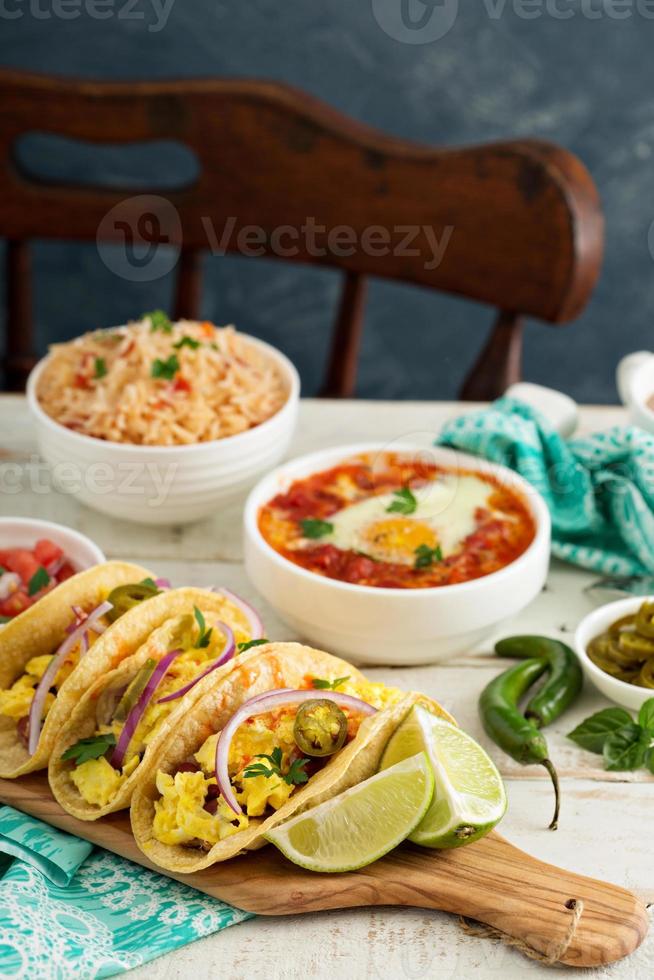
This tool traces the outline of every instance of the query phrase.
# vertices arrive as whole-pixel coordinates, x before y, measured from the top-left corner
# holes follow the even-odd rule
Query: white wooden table
[[[605,773],[596,757],[577,748],[563,736],[580,720],[608,703],[588,687],[579,703],[546,735],[562,779],[563,803],[559,832],[547,831],[553,800],[549,778],[538,770],[520,768],[487,741],[476,714],[477,695],[501,665],[490,657],[491,641],[484,648],[443,666],[368,670],[374,679],[425,691],[444,703],[468,731],[489,749],[507,780],[510,804],[501,830],[513,843],[549,862],[630,887],[654,904],[654,778],[642,770],[635,773]],[[288,918],[252,920],[195,943],[132,972],[134,980],[212,979],[283,980],[330,977],[340,971],[350,980],[378,978],[489,980],[552,976],[552,972],[504,946],[463,935],[452,916],[406,909],[364,909]],[[110,558],[137,559],[178,584],[225,584],[254,601],[263,614],[269,638],[295,639],[247,583],[241,561],[239,507],[230,508],[208,521],[189,527],[145,528],[99,516],[68,497],[44,488],[24,399],[0,395],[0,463],[13,463],[12,488],[20,476],[20,493],[0,486],[0,515],[38,516],[71,525],[94,538]],[[406,438],[430,444],[444,421],[465,409],[453,403],[321,402],[305,400],[291,455],[345,442]],[[594,576],[561,564],[553,564],[546,589],[530,607],[506,627],[506,632],[540,632],[566,639],[590,604],[582,589]],[[640,980],[654,976],[654,931],[635,955],[611,968],[588,972],[587,976]],[[621,408],[589,407],[581,411],[581,429],[589,431],[625,421]]]

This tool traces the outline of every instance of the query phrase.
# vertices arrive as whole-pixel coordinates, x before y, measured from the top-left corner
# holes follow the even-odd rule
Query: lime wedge
[[[414,843],[433,848],[453,848],[474,842],[489,832],[503,817],[507,805],[505,789],[500,775],[492,761],[478,743],[456,726],[434,715],[417,704],[389,740],[381,762],[381,770],[394,769],[399,761],[422,751],[427,753],[434,773],[435,785],[434,795],[428,811],[410,838]]]
[[[434,780],[428,757],[422,752],[377,774],[310,810],[274,828],[264,836],[294,863],[316,872],[339,872],[355,870],[373,862],[395,847],[416,828],[427,812],[434,791]]]

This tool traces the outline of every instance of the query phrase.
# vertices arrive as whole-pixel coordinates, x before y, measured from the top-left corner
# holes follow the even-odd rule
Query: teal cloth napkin
[[[437,440],[439,444],[477,455],[515,470],[536,487],[546,501],[552,520],[552,552],[556,557],[604,574],[634,575],[654,572],[654,437],[638,427],[614,427],[607,432],[565,441],[537,411],[516,399],[504,396],[486,409],[464,415],[445,424]]]
[[[0,978],[10,977],[25,980],[99,980],[143,964],[164,954],[252,916],[177,882],[100,849],[4,805],[0,809]]]

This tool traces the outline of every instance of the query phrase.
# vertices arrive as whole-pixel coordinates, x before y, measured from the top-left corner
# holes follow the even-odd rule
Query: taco
[[[279,823],[330,798],[376,772],[387,740],[413,704],[419,701],[435,713],[451,720],[445,711],[427,697],[368,681],[357,669],[341,659],[296,643],[271,643],[247,654],[225,678],[207,688],[184,717],[162,738],[132,798],[131,815],[133,833],[140,849],[155,865],[179,873],[191,873],[266,844],[262,835]]]
[[[108,602],[108,595],[135,592],[155,595],[158,591],[147,570],[136,565],[119,562],[108,562],[72,576],[48,593],[6,625],[0,632],[0,777],[12,778],[46,766],[55,735],[69,715],[77,700],[99,673],[116,664],[129,649],[130,633],[120,614],[128,603],[114,605]]]
[[[207,685],[219,683],[234,667],[243,649],[261,642],[251,636],[255,625],[242,606],[226,596],[200,589],[185,589],[168,592],[166,614],[159,626],[132,648],[132,653],[113,670],[98,677],[88,689],[59,733],[50,758],[49,777],[51,788],[61,806],[80,820],[94,820],[106,814],[129,806],[132,793],[160,741],[202,694]]]

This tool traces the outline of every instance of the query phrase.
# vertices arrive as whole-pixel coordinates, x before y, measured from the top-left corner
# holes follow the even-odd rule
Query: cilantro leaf
[[[270,641],[266,638],[261,638],[237,643],[239,653],[243,653],[249,649],[261,645],[266,644]]]
[[[149,318],[151,323],[151,332],[160,331],[166,333],[171,333],[173,325],[168,316],[163,310],[156,310],[149,313],[143,314],[142,319]]]
[[[443,557],[440,545],[432,549],[427,544],[422,544],[414,550],[415,557],[414,568],[418,569],[430,567],[435,562],[441,561]]]
[[[283,757],[282,749],[277,745],[271,754],[256,754],[255,758],[268,760],[269,766],[262,763],[252,763],[245,768],[243,778],[254,778],[258,776],[272,777],[277,776],[289,785],[298,785],[308,781],[308,775],[304,772],[304,768],[311,760],[304,758],[294,760],[286,774],[282,773],[281,769]]]
[[[350,679],[350,675],[338,678],[332,681],[319,678],[312,678],[312,685],[314,689],[323,690],[337,690],[339,686],[340,686]]]
[[[28,585],[28,596],[33,596],[48,585],[50,581],[50,577],[44,567],[41,565],[30,579]]]
[[[106,376],[108,372],[105,358],[95,358],[94,367],[94,376],[96,379],[100,379]]]
[[[212,636],[213,628],[207,630],[205,618],[200,609],[196,606],[194,606],[194,616],[199,628],[199,638],[194,648],[198,649],[208,648]]]
[[[109,732],[104,734],[82,739],[67,749],[60,758],[64,761],[72,760],[78,766],[87,761],[99,758],[116,745],[116,739],[113,733]]]
[[[333,524],[329,522],[318,519],[302,519],[300,524],[304,537],[311,539],[317,539],[333,532]]]
[[[386,512],[393,513],[399,513],[405,515],[411,515],[416,511],[418,502],[415,496],[409,487],[405,486],[393,493],[394,499],[386,509]]]
[[[180,340],[173,344],[173,348],[178,350],[187,347],[194,350],[200,347],[201,345],[200,341],[197,340],[190,336],[184,335]]]
[[[151,371],[151,377],[160,379],[172,380],[180,369],[180,365],[177,357],[174,353],[168,359],[164,360],[157,358],[152,362]]]
[[[585,750],[598,754],[603,753],[605,743],[611,734],[632,723],[631,715],[623,708],[615,707],[601,710],[588,718],[566,736]]]
[[[304,772],[304,767],[311,761],[307,758],[301,758],[293,761],[287,773],[281,778],[289,785],[298,785],[308,782],[308,773]]]

